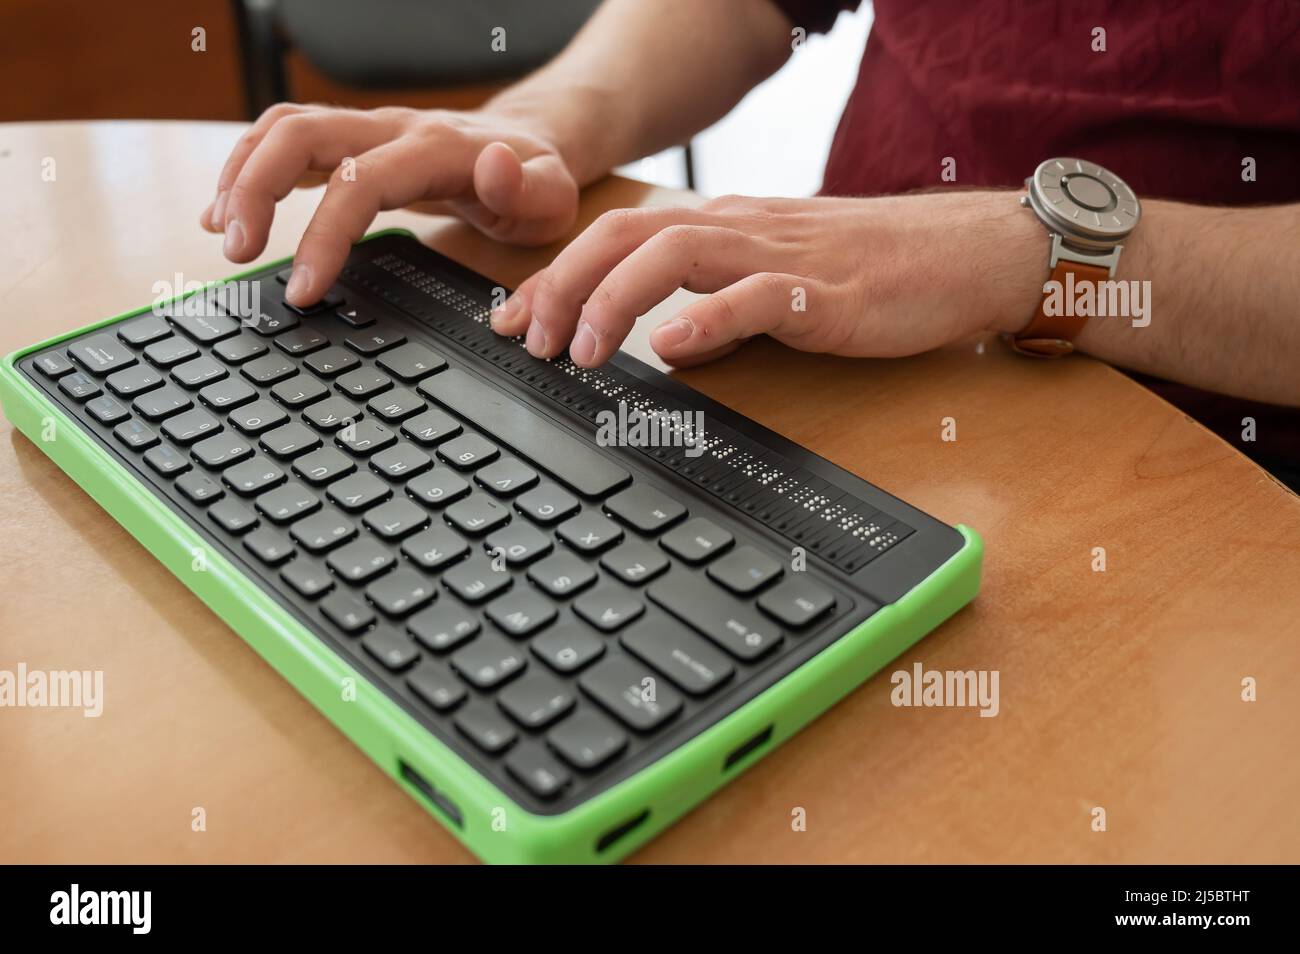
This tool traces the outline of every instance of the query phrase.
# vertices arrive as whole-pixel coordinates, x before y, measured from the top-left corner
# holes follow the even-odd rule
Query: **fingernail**
[[[536,357],[542,357],[546,353],[547,343],[546,334],[540,323],[534,319],[530,325],[526,337],[526,346],[528,351]]]
[[[513,317],[519,311],[520,299],[518,296],[511,296],[499,307],[493,311],[490,317],[490,322],[494,329],[503,324]]]
[[[576,333],[570,348],[570,356],[577,364],[584,365],[591,363],[595,356],[597,341],[595,334],[586,321],[579,321]]]
[[[286,288],[286,297],[297,300],[305,295],[311,283],[311,271],[309,267],[303,264],[295,264]]]
[[[238,220],[234,219],[227,224],[225,230],[225,239],[223,247],[224,254],[228,257],[233,257],[239,255],[244,245],[244,232],[242,226]]]
[[[223,224],[225,211],[228,197],[228,190],[223,190],[218,194],[212,211],[210,220],[213,227],[217,229],[221,229]]]
[[[654,333],[655,343],[666,347],[675,347],[682,344],[691,337],[695,329],[690,319],[683,316],[673,319],[656,329]]]

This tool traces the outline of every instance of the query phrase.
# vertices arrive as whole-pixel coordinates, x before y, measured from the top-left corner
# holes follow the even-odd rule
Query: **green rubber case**
[[[219,553],[206,546],[203,536],[169,508],[23,376],[15,363],[29,354],[110,323],[149,311],[149,305],[8,354],[0,366],[0,402],[7,418],[377,764],[478,857],[495,863],[587,863],[616,861],[634,851],[854,689],[975,597],[980,581],[982,542],[974,530],[958,525],[965,545],[898,601],[884,607],[768,689],[648,767],[559,815],[537,815],[517,804],[427,731]],[[193,570],[193,550],[205,547],[206,569]],[[238,279],[290,261],[286,259],[227,279]],[[343,686],[356,686],[355,700],[345,701]]]

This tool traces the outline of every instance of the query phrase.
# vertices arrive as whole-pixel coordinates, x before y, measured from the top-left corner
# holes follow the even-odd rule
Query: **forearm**
[[[607,0],[557,59],[492,99],[484,110],[526,119],[555,144],[581,185],[596,180],[614,166],[683,142],[727,113],[755,85],[778,68],[790,54],[790,23],[768,0]]]

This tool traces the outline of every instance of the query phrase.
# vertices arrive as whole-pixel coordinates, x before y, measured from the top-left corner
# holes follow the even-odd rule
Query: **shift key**
[[[752,661],[768,652],[782,641],[783,634],[771,621],[703,578],[676,569],[667,576],[652,583],[647,592],[650,599],[737,658]]]

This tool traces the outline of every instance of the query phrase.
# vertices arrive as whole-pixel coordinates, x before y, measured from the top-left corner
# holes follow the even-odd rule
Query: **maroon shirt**
[[[956,187],[1019,187],[1041,160],[1056,155],[1078,155],[1110,168],[1128,182],[1141,198],[1164,198],[1207,204],[1287,203],[1300,200],[1300,2],[1201,0],[1088,3],[1039,0],[876,0],[872,27],[856,82],[833,140],[821,192],[831,195],[879,195],[940,186],[944,157],[956,160]],[[1300,469],[1300,411],[1213,396],[1184,386],[1147,381],[1155,390],[1213,427],[1248,455]],[[858,7],[860,0],[773,0],[794,23],[811,33],[828,30],[841,10]],[[1241,442],[1241,417],[1251,415],[1258,421],[1256,444]],[[1255,182],[1242,181],[1242,159],[1255,159]],[[1095,26],[1105,28],[1105,52],[1093,51]]]

